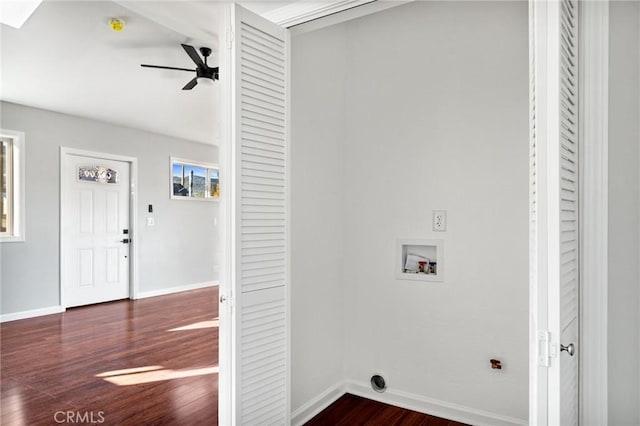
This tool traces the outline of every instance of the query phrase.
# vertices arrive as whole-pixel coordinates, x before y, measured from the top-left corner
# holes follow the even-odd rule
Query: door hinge
[[[544,330],[542,331],[538,331],[537,335],[538,351],[537,349],[538,366],[549,367],[550,365],[550,359],[551,355],[550,350],[550,343],[551,335],[549,331]]]
[[[226,33],[225,40],[226,38],[226,47],[227,49],[231,49],[233,45],[234,39],[234,32],[229,28],[227,28]]]
[[[222,294],[219,296],[219,300],[220,304],[226,304],[230,310],[233,307],[232,298],[224,294]]]

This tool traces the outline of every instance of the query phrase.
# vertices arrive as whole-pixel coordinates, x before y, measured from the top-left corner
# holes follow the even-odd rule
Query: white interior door
[[[129,241],[130,164],[126,162],[68,154],[63,156],[62,179],[62,207],[61,232],[63,256],[62,285],[64,308],[121,299],[129,297]]]
[[[221,46],[221,80],[223,96],[223,140],[221,148],[221,172],[222,186],[227,188],[222,199],[224,228],[227,233],[223,252],[226,257],[221,285],[220,424],[245,426],[289,424],[289,270],[288,99],[288,31],[234,4],[227,4],[225,8],[223,24],[225,39]]]
[[[578,425],[579,281],[579,235],[578,92],[578,2],[574,0],[546,1],[531,1],[532,73],[531,191],[530,205],[531,221],[531,400],[530,423],[537,425]]]

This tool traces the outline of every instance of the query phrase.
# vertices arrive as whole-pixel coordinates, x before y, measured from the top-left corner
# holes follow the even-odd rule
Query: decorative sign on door
[[[119,183],[118,171],[106,167],[98,166],[78,166],[78,181],[85,181],[101,183],[114,184]]]

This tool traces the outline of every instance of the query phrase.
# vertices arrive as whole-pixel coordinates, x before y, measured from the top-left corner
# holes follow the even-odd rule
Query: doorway
[[[61,148],[60,207],[60,262],[61,278],[60,285],[61,305],[65,308],[98,303],[134,297],[135,281],[134,277],[135,253],[133,243],[134,217],[132,209],[136,204],[134,199],[136,158]]]

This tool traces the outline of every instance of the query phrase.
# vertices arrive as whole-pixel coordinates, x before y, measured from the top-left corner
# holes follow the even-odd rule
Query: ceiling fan
[[[211,54],[211,49],[206,47],[202,47],[199,49],[204,59],[204,62],[193,46],[182,44],[181,45],[185,51],[197,66],[196,70],[192,69],[171,67],[154,65],[141,64],[142,67],[165,69],[196,72],[196,76],[185,85],[181,90],[190,90],[199,83],[208,83],[219,79],[219,67],[209,67],[207,63],[207,59]]]

